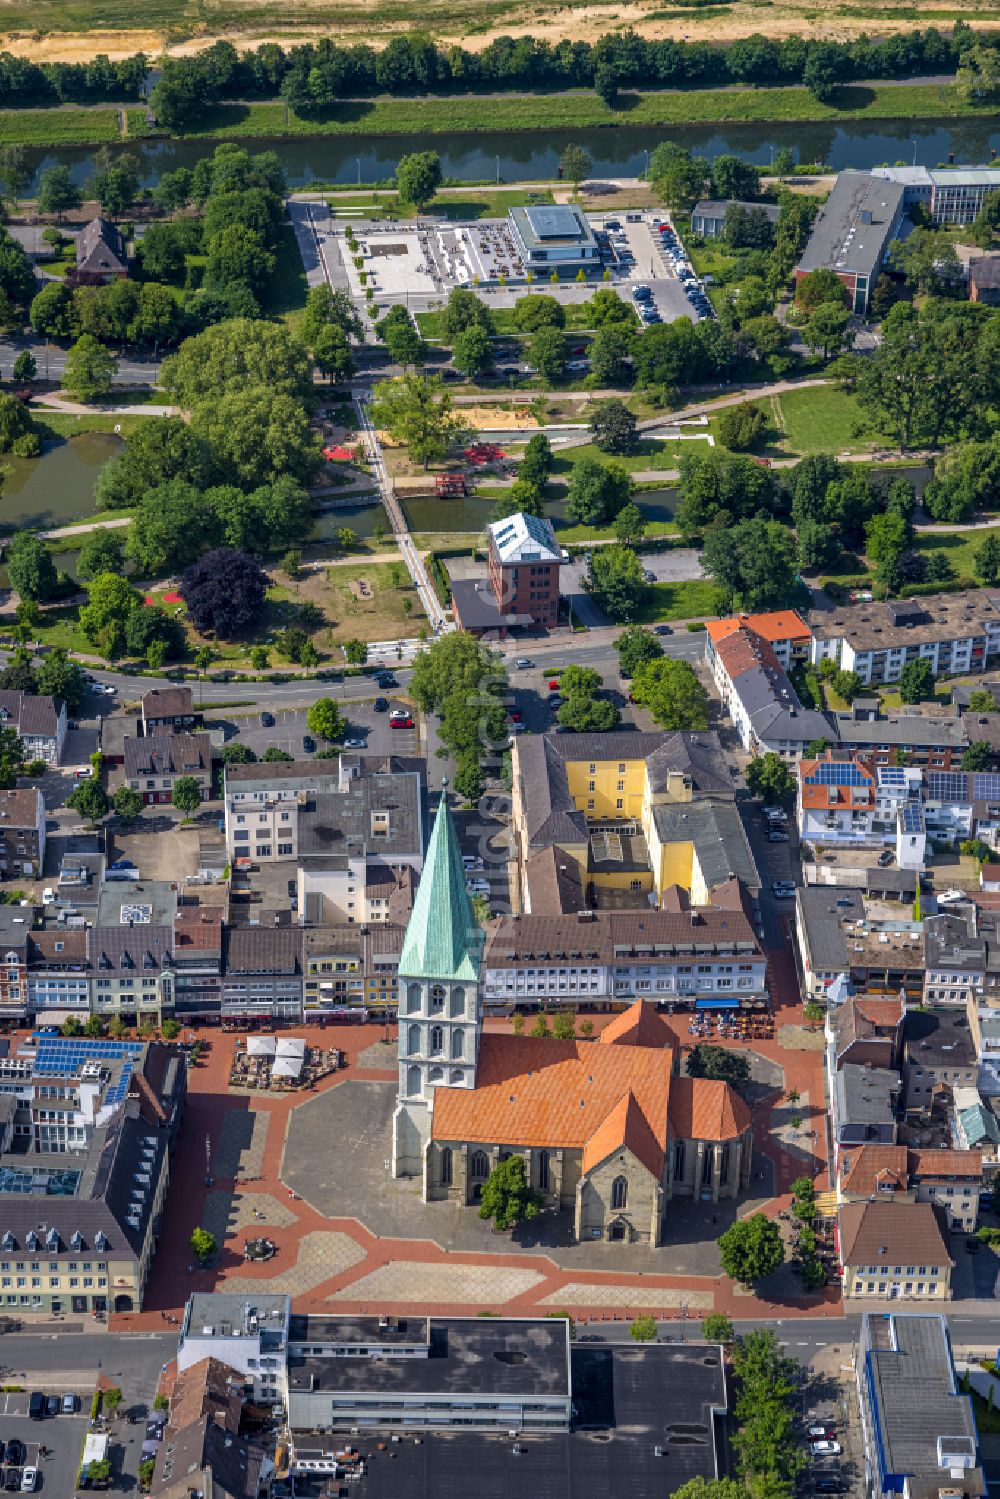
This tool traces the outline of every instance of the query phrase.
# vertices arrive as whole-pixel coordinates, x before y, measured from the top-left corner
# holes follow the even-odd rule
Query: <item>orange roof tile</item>
[[[653,1005],[640,999],[613,1020],[600,1032],[599,1041],[604,1044],[627,1044],[661,1049],[673,1045],[673,1034],[657,1013]]]
[[[631,1093],[650,1130],[658,1156],[657,1175],[661,1174],[667,1139],[667,1119],[671,1085],[672,1054],[646,1047],[621,1045],[600,1046],[584,1042],[562,1042],[551,1039],[485,1035],[481,1041],[475,1090],[447,1087],[436,1089],[431,1134],[437,1140],[482,1141],[503,1145],[582,1149],[598,1134],[611,1112]]]
[[[954,1150],[929,1148],[925,1149],[911,1149],[909,1156],[909,1168],[912,1173],[923,1176],[941,1175],[946,1176],[980,1178],[982,1174],[982,1153],[981,1149]]]
[[[877,790],[877,778],[872,760],[834,755],[830,751],[816,759],[802,759],[799,763],[800,795],[802,807],[808,810],[822,810],[830,808],[850,808],[856,806],[874,810]],[[829,764],[849,764],[867,778],[861,787],[847,784],[832,785],[828,782],[810,781],[819,766]]]
[[[854,1004],[857,1011],[873,1025],[880,1027],[895,1026],[903,1019],[903,1005],[901,999],[861,996],[854,997]]]
[[[787,640],[808,640],[812,638],[808,626],[795,611],[788,610],[759,614],[746,614],[708,622],[706,628],[714,644],[718,643],[742,628],[750,629],[763,639],[771,642]]]
[[[677,1138],[713,1141],[722,1141],[739,1137],[751,1124],[750,1108],[726,1082],[677,1076],[672,1081],[669,1108],[669,1123],[671,1134]]]
[[[907,1148],[902,1146],[864,1145],[859,1147],[845,1147],[840,1160],[840,1174],[842,1188],[854,1195],[873,1196],[880,1182],[883,1186],[894,1180],[902,1192],[908,1188]]]
[[[771,645],[762,638],[745,629],[740,629],[718,642],[717,653],[731,681],[749,671],[763,667],[782,672],[782,667]]]
[[[614,1107],[597,1130],[586,1143],[583,1150],[582,1165],[585,1172],[590,1171],[617,1151],[626,1148],[658,1178],[663,1174],[664,1152],[649,1122],[645,1117],[633,1093],[629,1091]]]

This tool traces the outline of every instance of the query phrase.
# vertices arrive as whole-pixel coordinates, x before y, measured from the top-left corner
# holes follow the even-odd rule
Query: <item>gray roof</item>
[[[1000,256],[993,254],[973,256],[969,261],[968,271],[970,283],[974,281],[979,288],[1000,289]]]
[[[924,919],[925,962],[928,967],[947,969],[960,967],[964,970],[984,972],[986,967],[986,944],[983,937],[975,934],[975,914],[971,912],[971,922],[956,914],[944,913],[928,917]]]
[[[124,746],[127,739],[138,736],[142,719],[137,715],[122,715],[112,714],[102,719],[100,726],[100,749],[104,757],[124,758]]]
[[[534,848],[560,843],[575,845],[587,842],[588,835],[585,815],[577,809],[568,787],[568,778],[564,761],[557,748],[555,738],[548,736],[526,736],[516,740],[513,749],[513,761],[526,823],[529,845]]]
[[[21,735],[43,738],[55,738],[58,730],[58,722],[62,706],[61,701],[51,696],[38,696],[10,690],[0,690],[0,719],[6,722],[14,721]]]
[[[874,720],[856,720],[848,715],[831,715],[838,743],[860,749],[883,745],[964,749],[969,744],[964,719],[904,713],[886,718]]]
[[[31,908],[25,909],[18,906],[0,906],[0,944],[4,951],[16,950],[23,955],[27,950],[27,941],[31,931],[33,912]]]
[[[306,759],[287,762],[266,762],[225,765],[225,789],[245,792],[284,789],[291,785],[316,792],[337,791],[340,779],[340,764],[349,757],[341,757],[341,762]]]
[[[129,881],[106,882],[101,892],[96,925],[111,928],[132,926],[138,932],[146,925],[165,926],[173,923],[178,903],[177,887],[171,882],[162,880]]]
[[[173,926],[137,925],[133,927],[123,926],[94,926],[90,933],[91,968],[96,976],[111,977],[116,974],[134,977],[155,976],[165,966],[169,966],[172,950]]]
[[[900,1073],[892,1069],[845,1063],[834,1075],[834,1086],[837,1092],[838,1114],[841,1126],[859,1126],[868,1127],[889,1126],[894,1123],[895,1105],[900,1086]]]
[[[168,1426],[156,1455],[154,1472],[150,1492],[153,1496],[201,1493],[206,1484],[193,1484],[193,1478],[207,1472],[210,1476],[210,1489],[213,1499],[257,1499],[265,1456],[263,1449],[228,1431],[209,1413],[179,1429]]]
[[[956,1379],[949,1331],[943,1315],[884,1313],[864,1314],[860,1334],[860,1350],[867,1376],[864,1386],[879,1449],[884,1456],[887,1474],[904,1478],[909,1499],[935,1499],[953,1485],[961,1494],[984,1495],[988,1487],[979,1460],[976,1429],[970,1397],[959,1390]],[[952,1485],[948,1469],[941,1466],[940,1439],[944,1453],[960,1455],[978,1466],[963,1469]]]
[[[40,821],[40,810],[44,806],[42,792],[36,787],[21,786],[15,789],[0,790],[0,826],[5,828],[24,829],[36,829]]]
[[[422,856],[424,844],[420,777],[411,771],[360,775],[350,780],[343,791],[314,794],[299,812],[298,829],[298,858],[325,858],[344,859],[375,854],[386,860]],[[373,819],[378,812],[389,813],[387,832],[373,833]]]
[[[804,708],[784,669],[767,664],[761,664],[739,674],[733,681],[733,687],[741,701],[758,739],[764,745],[782,740],[805,744],[830,735],[830,725],[824,714],[818,710]]]
[[[818,268],[828,268],[838,272],[855,272],[872,277],[877,274],[887,245],[902,211],[904,186],[862,172],[844,171],[839,174],[832,191],[818,214],[797,269],[805,274]]]
[[[524,245],[529,249],[568,243],[595,245],[593,232],[582,210],[569,205],[539,207],[514,207],[509,210],[509,214]]]
[[[847,971],[851,966],[846,942],[841,923],[846,919],[854,921],[863,920],[865,911],[862,895],[858,889],[817,885],[798,888],[796,898],[813,971]]]
[[[146,692],[140,700],[144,719],[155,719],[193,716],[193,693],[191,688],[186,686],[172,686],[168,688],[155,688]]]
[[[671,774],[679,773],[689,778],[694,794],[735,797],[733,779],[716,730],[697,731],[677,731],[664,737],[662,743],[647,756],[647,771],[653,793],[667,788]],[[591,736],[577,736],[578,740],[585,740]]]
[[[695,801],[688,803],[658,803],[653,805],[652,814],[658,835],[663,842],[692,841],[708,889],[736,878],[752,892],[759,890],[761,881],[738,809],[734,804],[726,802]]]
[[[780,205],[770,203],[728,199],[726,200],[700,200],[691,211],[692,218],[701,217],[723,219],[729,207],[734,206],[748,212],[755,210],[762,212],[771,223],[776,223],[780,213]]]
[[[932,1068],[943,1067],[967,1067],[976,1065],[977,1055],[976,1048],[964,1009],[930,1011],[909,1011],[904,1020],[904,1052],[910,1064]]]
[[[199,775],[211,772],[212,759],[211,740],[208,733],[188,734],[155,733],[141,738],[124,740],[124,768],[126,777]]]
[[[226,973],[262,973],[296,977],[302,970],[302,938],[299,928],[282,927],[245,926],[227,929],[224,935],[225,965]]]
[[[290,1313],[290,1298],[282,1293],[262,1292],[254,1286],[243,1292],[193,1292],[187,1303],[180,1341],[196,1340],[201,1337],[237,1337],[241,1335],[257,1336],[257,1330],[249,1330],[246,1316],[248,1306],[259,1327],[271,1332],[284,1332],[286,1321]]]
[[[100,275],[128,270],[128,261],[124,236],[115,224],[100,216],[86,224],[77,237],[76,247],[77,272]]]
[[[470,578],[466,579],[454,579],[451,584],[452,599],[459,622],[465,630],[499,630],[502,624],[514,622],[514,615],[502,615],[496,599],[485,578]]]

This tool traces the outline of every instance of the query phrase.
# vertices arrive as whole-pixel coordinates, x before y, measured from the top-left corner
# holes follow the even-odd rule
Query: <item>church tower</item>
[[[429,1140],[435,1088],[442,1086],[474,1089],[481,1031],[480,973],[484,936],[473,912],[455,828],[448,808],[445,783],[441,797],[404,942],[398,969],[398,1091],[393,1121],[392,1176],[423,1176],[425,1146]]]

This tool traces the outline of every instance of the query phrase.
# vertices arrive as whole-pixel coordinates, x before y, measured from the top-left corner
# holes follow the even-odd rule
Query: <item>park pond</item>
[[[22,529],[47,530],[85,519],[95,508],[95,487],[102,467],[122,450],[121,439],[109,433],[92,432],[70,438],[47,441],[39,458],[29,459],[6,455],[0,461],[7,472],[0,495],[0,532],[7,533]]]

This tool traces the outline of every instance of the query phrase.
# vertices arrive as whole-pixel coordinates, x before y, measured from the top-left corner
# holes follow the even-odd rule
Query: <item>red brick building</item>
[[[461,628],[480,636],[490,634],[503,639],[512,628],[551,629],[557,625],[559,606],[559,580],[562,557],[551,522],[521,512],[490,525],[487,579],[452,580],[454,617]]]

